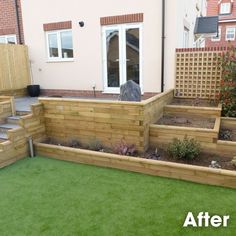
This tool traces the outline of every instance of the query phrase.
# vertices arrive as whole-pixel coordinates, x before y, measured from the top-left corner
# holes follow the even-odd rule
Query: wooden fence
[[[218,48],[198,48],[176,49],[176,74],[175,95],[180,97],[189,98],[215,99],[217,94],[219,93],[220,82],[221,80],[222,70],[220,64],[220,56],[223,54],[221,53],[227,49],[220,47]]]
[[[27,46],[20,45],[0,44],[0,95],[20,95],[24,93],[25,91],[26,86],[30,84],[29,62],[28,55],[28,51]]]

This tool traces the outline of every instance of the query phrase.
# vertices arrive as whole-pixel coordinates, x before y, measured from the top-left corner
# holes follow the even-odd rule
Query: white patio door
[[[142,89],[142,84],[141,77],[142,79],[141,60],[142,56],[141,54],[142,50],[141,45],[141,24],[121,24],[123,25],[107,26],[103,26],[103,66],[104,88],[104,92],[118,93],[120,86],[128,80],[134,80]]]

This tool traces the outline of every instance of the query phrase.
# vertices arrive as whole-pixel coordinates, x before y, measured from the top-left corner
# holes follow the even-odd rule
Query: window
[[[226,39],[227,41],[231,41],[235,39],[235,27],[229,27],[227,28],[226,29]]]
[[[221,40],[221,28],[218,29],[218,34],[210,39],[212,40],[210,41],[216,42]]]
[[[188,48],[189,46],[189,29],[185,27],[184,28],[183,43],[183,48]]]
[[[9,44],[16,44],[17,42],[16,35],[2,35],[4,36],[0,36],[0,43]]]
[[[230,14],[231,12],[231,3],[221,3],[220,6],[220,14]]]
[[[73,58],[73,48],[72,35],[72,31],[70,30],[61,30],[57,31],[50,31],[46,32],[47,43],[48,59],[51,61],[71,61]]]

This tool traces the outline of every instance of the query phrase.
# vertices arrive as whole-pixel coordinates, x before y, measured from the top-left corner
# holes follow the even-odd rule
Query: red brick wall
[[[218,47],[213,47],[197,48],[176,48],[176,52],[197,52],[212,51],[224,51],[228,49],[228,47],[220,46]]]
[[[123,15],[115,16],[101,17],[100,20],[100,24],[103,25],[121,24],[127,23],[142,22],[143,22],[143,13],[135,13],[137,14],[133,14]]]
[[[60,30],[65,29],[71,29],[72,27],[72,22],[70,21],[67,21],[63,22],[59,22],[51,23],[43,24],[43,27],[44,31]]]
[[[230,22],[228,23],[224,22],[219,22],[219,25],[221,29],[221,40],[219,41],[211,41],[211,38],[207,38],[206,41],[206,47],[210,47],[227,46],[232,45],[236,46],[236,39],[233,41],[228,42],[228,41],[225,40],[226,31],[226,27],[231,26],[235,26],[236,29],[236,0],[233,1],[231,14],[227,15],[220,15],[219,13],[220,5],[218,4],[219,0],[208,0],[207,5],[207,16],[214,16],[219,15],[219,20],[235,20],[235,22]],[[230,2],[232,1],[230,0],[222,0],[221,3]]]
[[[236,18],[236,2],[235,0],[233,1],[231,14],[227,15],[219,15],[219,8],[220,10],[220,4],[218,4],[219,0],[208,0],[207,3],[207,16],[214,16],[218,15],[220,19],[229,19]],[[231,0],[222,0],[221,3],[224,3],[231,2]]]
[[[235,40],[231,41],[226,41],[226,28],[230,26],[232,26],[236,28],[236,22],[234,23],[220,23],[219,25],[221,29],[221,40],[219,41],[211,41],[211,38],[207,38],[206,43],[206,47],[212,47],[227,46],[231,46],[231,45],[236,47],[236,37],[235,35]]]
[[[19,44],[19,38],[17,22],[16,16],[15,1],[16,0],[0,0],[0,35],[15,34],[17,35],[17,41]],[[21,40],[23,44],[24,42],[23,26],[22,19],[21,4],[21,0],[17,0],[19,14],[20,32]]]

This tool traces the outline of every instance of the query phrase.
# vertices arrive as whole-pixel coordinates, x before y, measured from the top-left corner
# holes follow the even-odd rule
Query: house
[[[74,0],[63,1],[51,0],[32,1],[22,0],[22,6],[25,42],[29,48],[32,76],[35,84],[40,84],[43,94],[50,95],[91,96],[95,93],[97,97],[118,94],[120,85],[131,79],[139,84],[144,95],[148,96],[174,87],[175,75],[175,49],[178,48],[198,46],[193,34],[196,17],[206,14],[206,1],[198,0],[150,0],[146,1],[138,0],[122,0],[118,1],[104,0],[98,2]]]
[[[21,4],[21,0],[0,0],[0,43],[23,44],[24,42],[24,37],[22,19]]]
[[[225,46],[232,45],[236,46],[236,39],[235,35],[236,25],[236,1],[234,0],[208,0],[207,3],[207,15],[210,16],[219,16],[219,26],[218,33],[219,34],[214,37],[208,38],[206,41],[206,46],[209,47]]]

